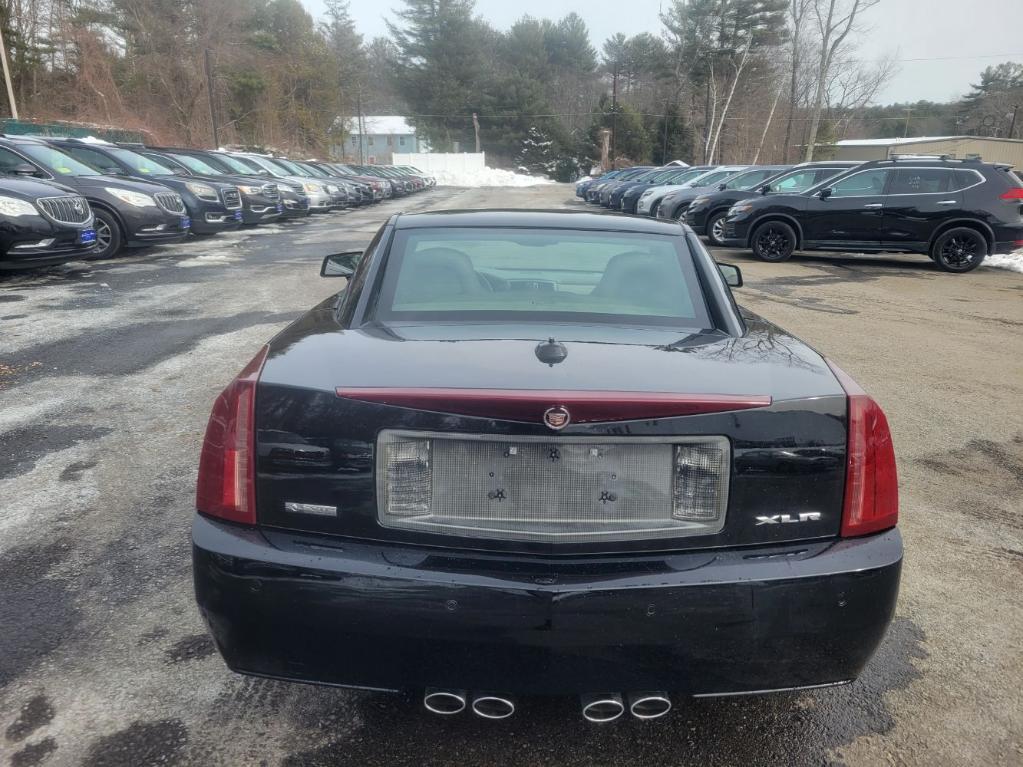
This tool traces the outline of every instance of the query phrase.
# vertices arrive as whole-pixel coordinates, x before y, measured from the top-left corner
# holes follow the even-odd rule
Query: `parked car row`
[[[576,195],[589,202],[622,212],[682,221],[717,247],[750,248],[757,258],[775,263],[789,259],[796,250],[921,253],[930,257],[942,270],[961,274],[977,268],[989,254],[1010,252],[1023,247],[1023,182],[1010,165],[943,157],[899,156],[886,160],[864,162],[822,161],[792,165],[750,166],[640,167],[614,171],[576,183]]]
[[[85,258],[112,258],[126,248],[179,242],[189,236],[207,236],[249,225],[330,212],[411,194],[434,186],[435,180],[415,168],[403,166],[357,166],[313,160],[300,161],[252,153],[119,144],[90,139],[0,136],[0,269],[32,268]]]

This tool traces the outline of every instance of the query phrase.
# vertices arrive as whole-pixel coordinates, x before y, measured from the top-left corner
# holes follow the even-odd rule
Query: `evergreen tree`
[[[497,34],[486,24],[473,16],[474,0],[403,0],[404,8],[397,12],[398,21],[387,24],[399,54],[395,75],[395,86],[411,110],[411,120],[436,151],[450,151],[456,142],[464,149],[473,147],[472,114],[485,99]]]

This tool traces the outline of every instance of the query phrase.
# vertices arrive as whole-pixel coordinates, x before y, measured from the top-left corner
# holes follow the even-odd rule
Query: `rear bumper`
[[[876,649],[894,613],[903,547],[897,529],[863,539],[684,554],[558,560],[457,553],[341,541],[275,532],[266,534],[197,517],[192,530],[196,599],[226,663],[237,672],[325,684],[395,690],[433,686],[545,695],[658,688],[688,695],[720,695],[846,682],[856,677]]]

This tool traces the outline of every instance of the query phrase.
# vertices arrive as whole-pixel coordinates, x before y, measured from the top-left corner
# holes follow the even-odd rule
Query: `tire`
[[[782,262],[789,259],[795,249],[797,241],[796,233],[790,225],[782,221],[769,221],[758,226],[754,229],[750,242],[753,253],[757,258],[769,262]]]
[[[706,230],[706,235],[711,245],[719,247],[723,247],[724,229],[724,223],[727,216],[727,211],[723,210],[713,214],[707,219]]]
[[[988,253],[988,244],[984,235],[974,229],[963,227],[955,227],[944,232],[935,239],[930,252],[930,257],[943,271],[960,274],[969,272],[980,266]]]
[[[114,215],[104,209],[96,207],[94,211],[98,250],[91,257],[91,259],[107,259],[112,258],[119,254],[123,247],[123,234],[119,223]]]

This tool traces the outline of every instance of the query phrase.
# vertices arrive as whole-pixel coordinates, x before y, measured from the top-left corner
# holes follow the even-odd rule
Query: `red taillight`
[[[1006,200],[1023,200],[1023,187],[1018,187],[1016,188],[1011,188],[1000,196],[1001,199]]]
[[[898,484],[894,450],[887,419],[879,406],[850,376],[828,360],[829,366],[847,394],[848,412],[847,474],[841,531],[843,537],[859,536],[894,527],[898,520]]]
[[[209,419],[200,458],[197,486],[196,507],[200,513],[240,523],[255,524],[255,395],[257,383],[268,350],[265,346],[245,367],[217,398]]]

